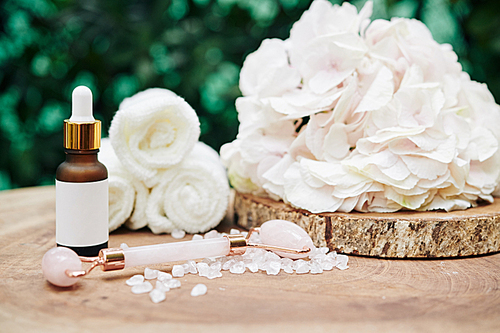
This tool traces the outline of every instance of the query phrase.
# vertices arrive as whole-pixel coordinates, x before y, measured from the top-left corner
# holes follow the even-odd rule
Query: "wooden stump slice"
[[[319,247],[327,246],[332,250],[349,254],[395,258],[428,257],[452,257],[478,255],[500,251],[500,198],[495,199],[494,203],[480,206],[461,211],[445,212],[440,211],[424,212],[407,211],[392,213],[326,213],[314,214],[304,210],[296,209],[287,204],[269,199],[236,192],[234,202],[234,213],[239,225],[246,228],[256,227],[270,219],[282,219],[292,221],[305,229],[312,238],[315,245]]]

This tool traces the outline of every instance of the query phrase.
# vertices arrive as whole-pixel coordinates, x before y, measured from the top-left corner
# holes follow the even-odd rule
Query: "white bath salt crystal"
[[[245,263],[246,268],[248,268],[250,272],[254,273],[258,272],[259,268],[258,269],[258,264],[253,262],[250,263],[246,264]]]
[[[312,260],[322,261],[328,258],[326,254],[321,253],[317,253],[311,256],[308,257]]]
[[[341,254],[337,254],[336,259],[336,260],[338,263],[347,264],[349,259],[350,258],[346,255]]]
[[[268,269],[270,262],[266,261],[264,262],[262,262],[258,263],[258,266],[259,270],[266,271]]]
[[[126,283],[127,285],[132,286],[136,285],[141,284],[144,282],[144,276],[142,275],[135,275],[126,281]]]
[[[205,263],[209,265],[213,263],[215,260],[215,259],[208,257],[206,259],[205,257],[202,261],[202,263]]]
[[[336,262],[332,260],[327,258],[327,259],[323,261],[320,263],[323,270],[325,271],[329,271],[333,269],[334,266],[335,268]]]
[[[174,265],[172,269],[172,276],[175,277],[182,277],[186,274],[185,273],[184,269],[182,265]]]
[[[243,274],[245,271],[245,266],[244,262],[240,261],[239,261],[235,263],[230,267],[230,272],[234,274]]]
[[[216,262],[214,263],[209,266],[211,270],[219,271],[219,273],[222,269],[222,265],[221,262]]]
[[[310,273],[313,274],[319,274],[323,273],[323,270],[321,266],[318,262],[311,262],[310,265]]]
[[[221,268],[222,270],[222,266],[228,261],[232,259],[231,257],[233,256],[223,256],[218,259],[218,260],[221,264]]]
[[[217,271],[221,271],[222,265],[223,264],[219,261],[217,261],[209,265],[210,267],[210,269],[217,270]]]
[[[165,285],[171,289],[179,288],[181,286],[181,282],[180,281],[175,279],[171,279],[164,282]]]
[[[204,235],[204,239],[208,239],[217,238],[219,237],[219,232],[218,234],[217,230],[212,230],[208,232]]]
[[[292,269],[293,261],[293,260],[289,258],[282,258],[281,261],[281,267],[286,273],[291,274],[293,273],[293,267]]]
[[[327,254],[329,252],[329,248],[327,247],[319,247],[321,248],[317,248],[317,250],[324,254]]]
[[[211,268],[210,267],[206,276],[208,279],[212,279],[222,277],[222,275],[221,271],[216,269]]]
[[[191,296],[201,296],[206,294],[207,292],[207,286],[203,284],[198,284],[192,289],[191,294]]]
[[[215,262],[215,261],[219,261],[221,257],[219,256],[217,257],[208,257],[205,259],[207,259],[211,262],[208,264]]]
[[[333,252],[330,252],[326,255],[329,257],[335,260],[336,260],[337,256],[337,252],[335,251],[331,251]]]
[[[235,259],[231,259],[227,261],[222,265],[222,269],[225,270],[230,270],[230,269],[237,261]]]
[[[130,247],[125,243],[121,243],[120,246],[121,249],[127,249]]]
[[[189,260],[184,264],[182,266],[184,269],[185,274],[189,274],[187,273],[193,274],[197,274],[196,262],[192,260]]]
[[[159,271],[158,270],[152,269],[146,267],[144,273],[145,280],[146,279],[156,279],[158,276]]]
[[[309,255],[310,260],[311,259],[315,259],[322,260],[326,258],[326,254],[327,254],[329,250],[328,247],[323,247],[319,248],[315,248]]]
[[[235,228],[231,229],[230,230],[230,235],[241,234],[241,231],[237,229],[233,229]]]
[[[253,260],[248,258],[242,257],[242,260],[239,261],[243,261],[245,265],[252,263],[254,263],[254,262]]]
[[[292,274],[294,271],[291,265],[288,265],[281,268],[283,269],[285,273],[290,274]]]
[[[299,263],[297,263],[295,271],[298,274],[302,274],[309,273],[310,269],[310,267],[308,263],[302,260],[303,261],[299,260],[298,259]]]
[[[269,262],[266,272],[269,275],[276,275],[280,272],[281,268],[281,262],[279,261],[271,261],[273,262]]]
[[[253,254],[253,258],[252,256],[253,261],[258,263],[261,262],[265,261],[265,255],[267,252],[267,251],[260,249],[252,249],[256,251]]]
[[[171,232],[171,236],[176,239],[181,239],[185,237],[185,231],[180,229],[175,229]]]
[[[253,232],[255,233],[252,233],[249,239],[250,242],[255,243],[260,243],[260,244],[262,243],[260,239],[260,237],[257,233]],[[265,251],[264,249],[263,251]]]
[[[158,271],[158,273],[157,280],[162,281],[164,281],[172,279],[172,275],[169,273],[164,272],[160,271]]]
[[[249,232],[244,231],[246,232],[241,232],[241,234],[245,239],[247,237],[248,233]]]
[[[199,276],[207,276],[209,271],[209,265],[207,263],[201,262],[196,264]]]
[[[202,240],[203,238],[203,236],[198,234],[194,234],[196,235],[193,235],[192,239],[193,241]]]
[[[267,261],[281,261],[281,258],[276,254],[272,252],[267,252],[264,257],[265,257],[266,262]]]
[[[299,260],[294,260],[292,264],[292,268],[295,270],[296,270],[298,266],[305,262],[303,259],[297,259]]]
[[[135,294],[141,294],[150,292],[153,288],[152,284],[148,281],[132,286],[131,291]]]
[[[171,288],[167,286],[164,282],[160,281],[156,281],[155,289],[158,289],[164,292],[168,292],[170,289]]]
[[[232,256],[231,257],[231,258],[236,260],[237,261],[241,261],[243,260],[243,256],[241,255],[234,255]]]
[[[269,262],[265,261],[262,261],[257,263],[258,265],[259,270],[265,271],[269,265]]]
[[[242,259],[251,260],[252,260],[255,255],[255,253],[251,251],[255,249],[249,248],[251,249],[247,249],[245,253],[242,255],[241,256]]]
[[[311,250],[311,251],[308,256],[310,258],[312,258],[321,252],[318,251],[318,248],[314,248],[312,249]]]
[[[336,267],[341,270],[344,270],[349,268],[347,264],[348,262],[348,257],[345,255],[337,255],[337,263]]]
[[[153,289],[149,294],[150,298],[153,303],[158,303],[163,301],[166,299],[166,295],[164,291],[157,289]]]

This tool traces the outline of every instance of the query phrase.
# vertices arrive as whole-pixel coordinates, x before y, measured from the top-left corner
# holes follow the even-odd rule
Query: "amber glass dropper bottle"
[[[101,127],[101,122],[93,118],[92,103],[92,91],[83,85],[74,89],[72,96],[72,114],[70,119],[64,121],[64,144],[66,159],[58,168],[56,172],[56,242],[58,246],[64,246],[74,250],[79,256],[97,256],[100,249],[108,247],[108,176],[106,167],[98,161],[97,155],[100,147]]]

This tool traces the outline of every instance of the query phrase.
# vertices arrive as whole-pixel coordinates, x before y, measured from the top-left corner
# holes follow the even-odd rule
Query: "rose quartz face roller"
[[[86,275],[97,266],[101,266],[103,271],[119,270],[129,267],[148,265],[209,257],[244,254],[247,248],[259,248],[272,251],[281,256],[296,259],[305,257],[315,248],[309,235],[300,227],[292,222],[281,220],[266,221],[260,228],[251,228],[246,238],[240,234],[226,236],[219,238],[180,242],[125,248],[109,248],[101,250],[98,257],[80,257],[70,249],[62,247],[53,248],[46,253],[42,260],[42,268],[45,278],[52,284],[62,287],[67,287],[76,283],[79,277]],[[256,243],[249,241],[253,232],[259,233],[262,243]],[[87,270],[82,270],[82,262],[92,263]]]

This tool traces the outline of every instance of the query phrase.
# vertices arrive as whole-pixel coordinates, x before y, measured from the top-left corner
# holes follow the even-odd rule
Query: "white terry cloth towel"
[[[109,231],[113,231],[125,223],[127,227],[134,230],[146,226],[147,222],[145,213],[149,189],[141,182],[133,177],[123,166],[120,162],[114,151],[109,138],[105,138],[101,140],[101,146],[99,154],[99,160],[105,165],[108,170],[109,204]]]
[[[218,225],[225,215],[228,205],[230,190],[225,168],[222,164],[217,152],[202,142],[198,142],[190,154],[178,165],[162,172],[160,183],[153,188],[149,197],[146,212],[149,227],[153,233],[169,233],[176,229],[182,229],[189,233],[197,233],[207,231]]]
[[[111,123],[109,134],[111,142],[116,154],[125,168],[137,178],[142,181],[149,187],[154,187],[158,169],[168,168],[179,163],[192,149],[200,136],[200,125],[196,113],[186,101],[171,91],[159,88],[151,88],[123,100]]]

